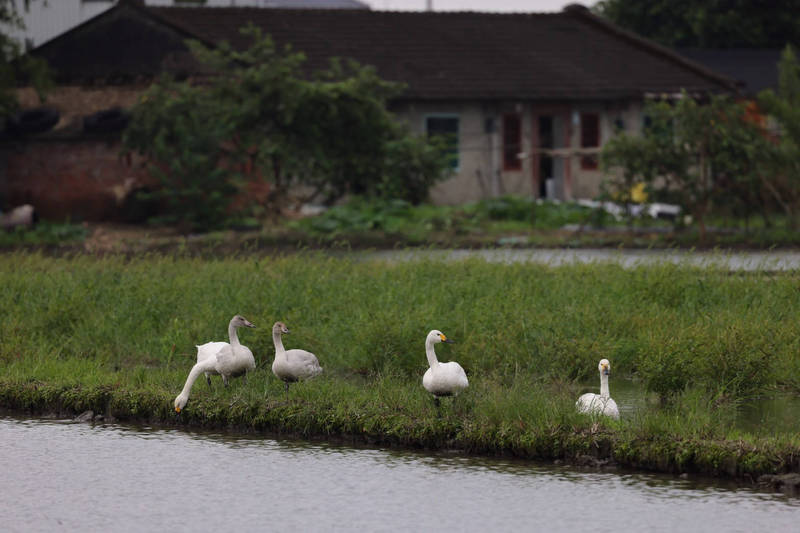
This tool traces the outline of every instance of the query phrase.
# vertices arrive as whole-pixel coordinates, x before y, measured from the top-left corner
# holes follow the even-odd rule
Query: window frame
[[[461,167],[461,116],[457,113],[427,113],[422,117],[423,129],[426,136],[431,136],[428,125],[429,119],[452,119],[456,121],[456,131],[453,138],[452,146],[448,146],[448,153],[452,156],[451,169],[457,173]]]

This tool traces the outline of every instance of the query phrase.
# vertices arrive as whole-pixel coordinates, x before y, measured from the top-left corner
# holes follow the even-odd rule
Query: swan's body
[[[272,370],[275,376],[284,381],[287,395],[290,383],[315,377],[323,371],[316,356],[312,353],[301,349],[296,349],[286,350],[283,345],[282,340],[282,334],[289,334],[289,329],[281,322],[276,322],[273,327],[273,340],[275,348],[275,358],[272,365]]]
[[[609,390],[608,380],[610,372],[610,362],[606,359],[602,359],[599,363],[598,367],[601,381],[600,394],[588,393],[581,395],[576,403],[577,409],[581,412],[593,414],[601,414],[615,419],[619,419],[619,410],[615,401],[610,397]]]
[[[454,395],[468,386],[468,380],[465,371],[457,362],[440,363],[435,355],[434,344],[441,342],[452,343],[444,334],[437,330],[432,330],[427,336],[425,345],[429,368],[424,374],[422,382],[425,389],[434,396],[437,406],[439,397]]]
[[[217,353],[219,353],[223,348],[229,344],[221,341],[213,341],[201,345],[197,345],[197,363],[200,363],[209,358],[215,358]],[[211,384],[211,380],[210,376],[218,373],[214,371],[207,371],[203,373],[210,388]]]
[[[236,329],[243,326],[254,328],[255,326],[242,316],[236,315],[231,320],[228,328],[230,342],[210,342],[202,345],[198,345],[197,362],[191,370],[182,391],[176,398],[174,404],[176,412],[180,413],[188,401],[190,391],[194,383],[201,374],[205,374],[207,380],[210,386],[210,375],[217,374],[222,375],[223,383],[227,386],[230,377],[243,376],[246,383],[246,373],[255,369],[255,361],[251,350],[239,342]]]

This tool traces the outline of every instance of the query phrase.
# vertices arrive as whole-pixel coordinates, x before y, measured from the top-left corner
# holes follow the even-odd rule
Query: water
[[[581,531],[796,531],[800,518],[800,499],[774,492],[653,475],[594,471],[513,461],[356,448],[220,434],[192,433],[178,430],[91,425],[61,421],[21,420],[0,417],[0,478],[3,490],[0,499],[0,523],[5,531],[398,531]]]
[[[488,261],[508,264],[522,262],[526,262],[556,266],[591,263],[605,263],[618,264],[626,268],[667,263],[697,267],[715,267],[738,271],[786,271],[800,268],[800,252],[787,251],[749,252],[702,252],[678,250],[650,250],[584,249],[520,249],[501,248],[497,249],[457,250],[393,250],[365,252],[360,255],[364,259],[394,262],[426,259],[459,260],[472,257],[479,257]]]
[[[800,396],[790,393],[777,392],[763,396],[742,400],[737,408],[735,419],[733,423],[738,430],[761,434],[767,433],[800,434],[800,419],[797,415],[800,410]],[[648,404],[658,404],[658,397],[654,394],[648,394],[643,383],[637,380],[611,377],[610,386],[610,394],[617,404],[622,418],[629,418],[634,415],[635,411],[644,407]],[[599,393],[599,384],[595,384],[593,379],[593,382],[584,386],[578,393],[590,392]]]

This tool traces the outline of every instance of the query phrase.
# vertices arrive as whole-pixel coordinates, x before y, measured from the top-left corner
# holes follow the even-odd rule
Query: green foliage
[[[526,197],[507,195],[460,206],[413,205],[407,201],[397,199],[389,200],[355,197],[345,204],[330,208],[322,214],[293,222],[291,227],[316,235],[338,236],[384,232],[391,235],[404,236],[409,240],[416,242],[431,238],[438,232],[443,231],[465,236],[471,234],[500,234],[511,231],[529,231],[533,229],[558,229],[567,224],[584,224],[588,221],[600,225],[606,222],[607,216],[604,212],[570,203],[559,203],[543,202]]]
[[[249,48],[240,52],[224,43],[213,49],[191,42],[192,53],[213,73],[204,87],[164,80],[155,85],[136,109],[124,138],[127,148],[146,154],[154,164],[154,173],[161,177],[170,213],[179,218],[187,217],[192,227],[207,228],[221,226],[235,196],[246,180],[265,180],[271,185],[268,197],[262,200],[261,210],[273,213],[317,197],[328,203],[348,193],[419,202],[426,199],[429,186],[445,176],[444,157],[436,146],[407,132],[386,109],[387,100],[402,91],[402,86],[379,79],[373,68],[333,61],[327,70],[314,73],[310,79],[303,69],[304,54],[277,49],[270,38],[251,26],[242,32],[253,41]],[[289,196],[305,187],[302,197]],[[239,198],[255,200],[239,193]]]
[[[31,229],[20,226],[10,231],[0,231],[0,247],[5,247],[49,245],[66,245],[83,242],[89,232],[86,227],[82,225],[67,223],[57,223],[46,221],[40,221]]]
[[[237,174],[219,165],[220,161],[227,153],[222,141],[233,133],[233,123],[227,121],[221,109],[213,104],[212,94],[195,89],[186,84],[163,80],[149,88],[134,108],[131,123],[124,133],[126,147],[137,150],[155,162],[150,167],[151,174],[160,180],[161,188],[148,196],[163,204],[162,221],[173,224],[180,222],[190,229],[205,230],[221,226],[226,219],[231,198],[240,188]]]
[[[793,230],[797,227],[797,218],[800,211],[800,68],[794,50],[791,46],[787,46],[782,55],[779,65],[779,85],[777,94],[770,89],[761,92],[758,101],[764,111],[776,120],[781,130],[777,138],[777,144],[771,166],[772,174],[771,179],[764,182],[767,189],[784,211],[789,221],[789,228]]]
[[[748,215],[754,206],[766,217],[768,211],[761,184],[770,178],[770,168],[766,163],[773,160],[774,146],[760,125],[748,118],[745,105],[724,95],[709,96],[709,103],[703,106],[685,93],[675,102],[649,102],[644,111],[651,121],[640,136],[619,135],[605,145],[601,154],[601,162],[606,172],[621,168],[621,177],[612,177],[608,183],[618,191],[630,190],[630,185],[636,182],[644,182],[657,199],[662,198],[678,203],[693,216],[700,229],[700,241],[704,240],[707,217],[715,210],[722,213],[724,208],[738,215]]]
[[[448,176],[451,169],[447,161],[446,150],[441,140],[435,137],[430,139],[403,131],[405,126],[397,124],[393,126],[396,133],[386,146],[386,159],[382,169],[382,180],[369,191],[372,195],[381,198],[403,200],[415,205],[429,200],[429,191],[431,187]]]
[[[15,91],[17,84],[22,81],[29,83],[37,92],[40,100],[44,100],[47,93],[53,86],[52,74],[44,61],[22,53],[20,43],[5,33],[0,32],[0,117],[7,117],[18,110],[19,106]],[[24,23],[19,13],[20,8],[28,9],[31,0],[26,0],[19,6],[17,0],[0,0],[0,23],[7,28],[24,29]]]
[[[708,0],[700,3],[687,0],[653,0],[645,2],[637,0],[602,0],[593,7],[594,11],[618,25],[667,46],[675,47],[728,48],[781,48],[787,44],[800,41],[800,17],[796,0],[775,0],[766,4],[759,0]]]

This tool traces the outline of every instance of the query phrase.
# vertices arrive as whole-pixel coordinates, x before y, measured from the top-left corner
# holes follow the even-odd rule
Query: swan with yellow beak
[[[435,353],[434,345],[441,342],[450,343],[454,342],[446,337],[443,333],[437,330],[431,330],[427,336],[425,346],[429,369],[425,372],[422,382],[425,389],[434,396],[434,401],[438,407],[440,397],[454,395],[468,387],[468,381],[465,371],[458,363],[453,361],[443,363],[439,362]]]

